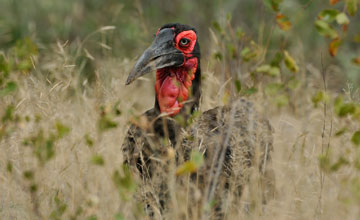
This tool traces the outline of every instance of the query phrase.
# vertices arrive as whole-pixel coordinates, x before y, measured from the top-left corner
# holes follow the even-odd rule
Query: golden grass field
[[[125,88],[125,81],[135,60],[108,58],[97,61],[95,82],[91,84],[78,78],[72,61],[59,43],[41,64],[35,62],[32,74],[11,76],[18,82],[18,91],[13,95],[4,96],[0,102],[4,106],[11,104],[15,105],[15,114],[23,117],[28,116],[30,120],[20,120],[0,142],[0,219],[8,220],[45,219],[128,219],[145,218],[134,200],[125,200],[119,196],[118,190],[112,180],[114,171],[120,169],[123,160],[121,146],[132,116],[139,115],[154,105],[154,76],[146,77]],[[353,166],[345,165],[333,172],[320,168],[320,155],[327,155],[331,164],[336,162],[339,157],[345,157],[351,163],[359,152],[350,141],[352,134],[359,126],[349,117],[338,119],[331,104],[326,105],[326,114],[322,103],[316,109],[311,100],[316,91],[323,88],[321,69],[310,65],[300,65],[299,79],[304,81],[297,89],[289,93],[290,99],[289,104],[278,108],[271,98],[260,92],[247,97],[254,102],[260,112],[268,117],[274,129],[274,142],[273,163],[276,179],[276,198],[249,214],[240,213],[232,213],[240,219],[360,219],[360,173]],[[225,103],[227,82],[210,56],[203,56],[202,65],[203,82],[201,112]],[[41,165],[34,155],[33,146],[24,146],[24,140],[42,130],[45,138],[55,131],[54,126],[60,122],[70,128],[70,133],[55,142],[55,156],[47,162]],[[118,126],[103,132],[98,131],[98,121],[102,114],[110,113],[115,105],[122,113],[112,117]],[[94,162],[94,155],[102,155],[105,164]],[[344,127],[349,131],[338,137],[334,134]],[[34,177],[24,178],[25,171],[32,171]],[[37,185],[36,193],[29,190],[32,183]],[[89,137],[93,142],[93,146],[87,142],[85,136]],[[0,108],[0,114],[4,115],[5,109]],[[7,171],[10,163],[13,171]],[[310,73],[307,77],[305,83],[305,72]],[[328,92],[335,96],[333,91]]]

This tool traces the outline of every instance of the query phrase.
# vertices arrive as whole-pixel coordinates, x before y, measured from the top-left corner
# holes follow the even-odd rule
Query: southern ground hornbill
[[[272,130],[268,121],[259,116],[252,103],[241,98],[234,101],[231,105],[219,107],[203,112],[199,117],[193,117],[199,105],[201,80],[200,59],[200,50],[196,30],[190,26],[175,23],[164,25],[158,30],[151,46],[141,55],[126,81],[127,85],[146,73],[156,70],[156,80],[155,87],[156,95],[154,108],[146,112],[131,125],[123,144],[123,151],[126,163],[142,180],[140,197],[146,205],[148,214],[170,218],[222,218],[248,209],[239,208],[250,179],[253,173],[257,173],[258,186],[255,191],[259,192],[261,202],[265,202],[274,192],[274,179],[271,166],[272,138]],[[201,152],[204,158],[204,165],[187,177],[175,175],[176,167],[188,160],[193,149]],[[187,204],[181,207],[178,203]]]

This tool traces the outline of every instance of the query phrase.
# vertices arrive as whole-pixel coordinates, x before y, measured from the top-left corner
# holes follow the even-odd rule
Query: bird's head
[[[179,113],[185,105],[189,106],[191,111],[198,106],[200,95],[200,47],[198,42],[196,30],[191,26],[175,23],[173,24],[167,24],[161,27],[157,32],[154,40],[149,48],[147,48],[137,61],[126,81],[126,85],[130,84],[139,77],[156,69],[156,82],[155,84],[156,98],[155,108],[159,109],[161,113],[166,113],[173,116]]]

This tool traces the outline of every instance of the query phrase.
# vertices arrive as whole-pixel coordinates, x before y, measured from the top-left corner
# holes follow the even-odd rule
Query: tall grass
[[[154,105],[154,75],[142,78],[130,86],[125,87],[125,81],[134,63],[134,59],[114,57],[105,52],[99,58],[87,51],[85,41],[63,42],[51,42],[46,50],[26,37],[0,54],[0,89],[0,219],[146,219],[143,207],[134,197],[139,181],[122,166],[123,158],[121,146],[131,120]],[[340,81],[338,67],[324,59],[322,67],[305,60],[309,52],[300,40],[296,47],[290,47],[288,53],[295,61],[299,69],[295,74],[283,59],[277,64],[280,72],[271,72],[265,65],[279,53],[284,56],[284,48],[269,50],[267,40],[278,36],[278,32],[260,30],[265,39],[254,40],[251,35],[231,25],[231,18],[225,18],[211,27],[207,53],[202,55],[202,71],[203,79],[201,112],[220,105],[225,105],[234,97],[242,96],[254,102],[258,110],[269,119],[274,129],[274,142],[273,163],[276,179],[276,195],[274,199],[247,213],[245,201],[258,200],[256,185],[250,184],[245,187],[242,207],[229,213],[229,219],[360,219],[360,133],[357,133],[359,116],[358,93],[350,86],[341,90],[337,85]],[[175,216],[177,212],[187,209],[188,204],[182,202],[180,197],[174,196],[177,207],[169,215]],[[94,38],[95,43],[105,50],[109,50],[104,41]],[[104,27],[96,34],[107,36],[110,27]],[[256,182],[256,175],[251,181]],[[174,188],[173,194],[178,195]]]

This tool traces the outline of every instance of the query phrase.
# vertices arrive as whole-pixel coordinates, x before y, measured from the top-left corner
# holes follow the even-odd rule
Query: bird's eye
[[[186,38],[182,38],[180,41],[180,45],[183,46],[187,46],[189,44],[190,40]]]

